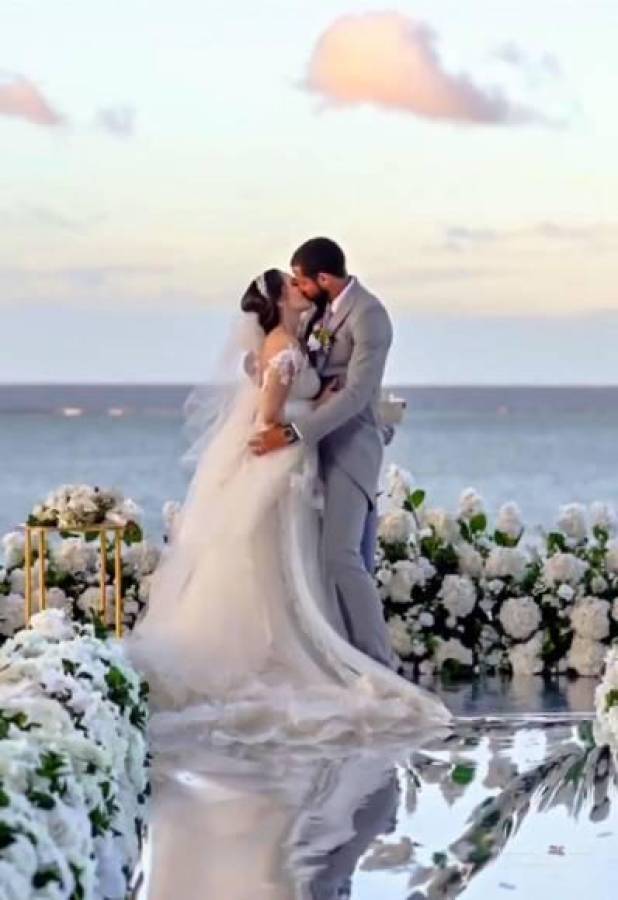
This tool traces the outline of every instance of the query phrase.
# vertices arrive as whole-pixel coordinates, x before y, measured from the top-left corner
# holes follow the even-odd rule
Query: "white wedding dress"
[[[172,536],[152,581],[148,611],[125,641],[130,657],[150,682],[152,711],[150,733],[155,749],[173,748],[189,740],[207,742],[210,746],[272,742],[300,745],[309,742],[354,744],[383,732],[390,737],[449,724],[451,716],[438,697],[414,685],[351,646],[329,624],[319,550],[320,518],[316,455],[299,443],[264,457],[254,457],[247,449],[247,440],[259,424],[260,388],[245,379],[232,407],[200,458]],[[271,361],[282,380],[291,379],[285,417],[308,404],[319,388],[318,377],[298,348],[288,348]]]

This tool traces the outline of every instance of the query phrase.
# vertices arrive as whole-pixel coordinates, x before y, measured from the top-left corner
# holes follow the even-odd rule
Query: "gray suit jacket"
[[[349,474],[373,503],[376,493],[383,452],[379,407],[382,380],[387,356],[392,340],[392,326],[387,312],[380,300],[356,281],[339,304],[329,328],[334,337],[326,356],[318,365],[318,371],[324,379],[337,376],[344,386],[328,403],[296,419],[294,423],[308,446],[318,446],[322,467],[337,465]]]

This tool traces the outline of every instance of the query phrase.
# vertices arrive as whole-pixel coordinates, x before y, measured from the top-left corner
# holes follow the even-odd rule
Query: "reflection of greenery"
[[[416,889],[412,895],[413,900],[448,900],[461,894],[475,875],[500,854],[509,840],[517,833],[532,808],[540,813],[561,806],[576,820],[586,808],[592,822],[602,821],[609,814],[610,804],[608,790],[611,783],[618,784],[618,777],[609,747],[595,745],[591,724],[583,723],[572,729],[570,739],[546,760],[529,771],[514,774],[500,793],[487,798],[475,808],[464,833],[444,850],[433,853],[432,866],[418,869],[410,884]],[[437,762],[417,753],[412,759],[417,781],[435,783],[431,775],[441,771],[440,788],[447,779],[465,788],[474,779],[475,765],[458,760],[455,766]]]

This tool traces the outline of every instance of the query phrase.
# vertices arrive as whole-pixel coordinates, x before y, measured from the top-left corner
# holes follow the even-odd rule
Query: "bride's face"
[[[285,284],[282,299],[283,306],[295,312],[303,312],[313,308],[313,303],[300,292],[295,279],[291,276],[285,273],[284,278]]]

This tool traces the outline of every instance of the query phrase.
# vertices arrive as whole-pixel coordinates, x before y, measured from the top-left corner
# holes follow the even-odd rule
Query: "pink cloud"
[[[51,106],[33,83],[22,76],[18,75],[0,73],[0,115],[22,118],[32,123],[43,126],[56,126],[62,123],[63,119]]]
[[[510,101],[500,89],[478,85],[466,74],[452,74],[446,70],[436,49],[437,37],[432,29],[399,13],[385,12],[341,17],[320,37],[310,60],[306,87],[339,104],[368,103],[409,112],[423,118],[463,123],[512,124],[535,121],[547,121],[541,113]]]

